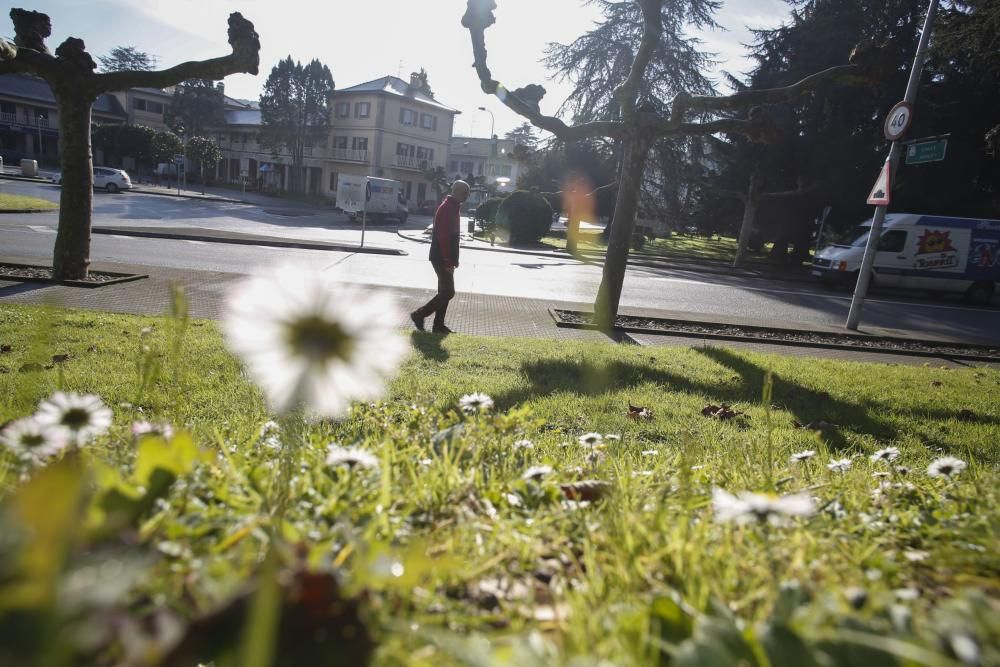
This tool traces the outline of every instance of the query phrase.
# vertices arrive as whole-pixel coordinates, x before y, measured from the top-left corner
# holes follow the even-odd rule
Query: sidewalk
[[[62,307],[137,314],[162,314],[166,309],[172,284],[182,285],[188,298],[192,317],[218,319],[221,315],[225,295],[229,287],[243,276],[237,274],[97,262],[94,270],[149,274],[149,279],[96,288],[84,288],[0,280],[0,304],[54,304]],[[541,338],[609,342],[609,338],[600,332],[557,327],[549,312],[551,308],[590,310],[590,304],[460,293],[450,306],[448,323],[457,333],[480,336]],[[633,341],[641,345],[658,346],[721,347],[784,355],[869,362],[946,365],[950,367],[968,366],[972,364],[943,359],[879,353],[809,348],[762,343],[712,341],[702,338],[631,334]],[[390,288],[398,297],[405,312],[416,308],[432,296],[431,289]],[[679,317],[734,323],[751,323],[744,319],[700,316],[686,313],[629,308],[626,314],[642,316]],[[818,326],[804,327],[801,323],[769,322],[773,326],[783,326],[802,330],[827,331],[832,327]],[[883,335],[908,335],[905,331],[874,329],[867,333]],[[0,255],[0,262],[32,263],[31,259]],[[407,317],[402,314],[400,324],[403,329],[413,328]]]

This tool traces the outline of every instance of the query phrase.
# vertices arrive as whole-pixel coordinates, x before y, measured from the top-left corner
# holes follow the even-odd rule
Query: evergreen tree
[[[100,72],[145,71],[150,71],[154,69],[158,61],[157,57],[141,51],[133,46],[119,46],[114,48],[105,56],[97,56],[100,64]]]
[[[315,59],[305,66],[289,57],[275,65],[265,84],[260,100],[263,124],[260,141],[271,149],[286,149],[293,160],[291,190],[297,192],[302,191],[304,184],[304,158],[305,148],[318,142],[326,136],[329,127],[330,103],[335,88],[332,75],[328,67]]]
[[[192,137],[204,134],[208,128],[222,126],[224,119],[224,90],[221,83],[217,85],[214,81],[206,79],[196,79],[183,82],[175,87],[173,97],[168,111],[165,115],[165,120],[173,131]]]

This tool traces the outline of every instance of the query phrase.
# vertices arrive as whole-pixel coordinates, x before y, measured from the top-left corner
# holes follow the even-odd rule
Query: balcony
[[[410,156],[398,155],[396,157],[396,166],[402,168],[416,170],[421,170],[420,164],[427,161],[425,160]]]
[[[14,124],[32,127],[46,128],[50,128],[50,121],[46,118],[33,118],[25,117],[24,120],[19,120],[16,113],[0,113],[0,122],[10,124]]]
[[[339,161],[358,162],[368,163],[368,151],[366,150],[339,148],[335,148],[331,150],[332,158]]]

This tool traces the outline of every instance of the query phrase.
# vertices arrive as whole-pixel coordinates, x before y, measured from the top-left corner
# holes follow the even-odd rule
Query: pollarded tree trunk
[[[643,135],[625,138],[623,164],[620,182],[607,250],[602,279],[595,304],[595,322],[602,330],[609,331],[613,328],[619,305],[635,221],[642,179],[651,143]]]
[[[93,175],[91,133],[91,109],[94,99],[84,90],[70,86],[53,87],[58,107],[62,151],[61,162],[62,188],[60,196],[59,222],[53,255],[53,276],[56,280],[83,279],[87,278],[90,262],[91,224],[93,196]]]
[[[578,251],[579,232],[580,220],[575,210],[567,219],[567,251],[571,254],[576,255]]]

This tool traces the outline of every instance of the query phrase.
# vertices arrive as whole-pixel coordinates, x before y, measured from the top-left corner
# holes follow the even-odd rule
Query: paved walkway
[[[241,275],[237,274],[136,266],[111,263],[96,263],[92,269],[119,272],[149,274],[147,279],[95,288],[80,288],[39,283],[25,283],[0,280],[0,303],[42,304],[48,303],[63,307],[135,314],[161,314],[165,311],[172,284],[182,285],[189,300],[191,316],[199,318],[216,319],[220,317],[226,291]],[[557,327],[549,312],[550,308],[590,310],[589,304],[474,294],[459,294],[450,307],[448,324],[458,333],[481,336],[568,339],[610,342],[608,337],[598,332]],[[821,349],[772,344],[718,341],[701,338],[631,334],[638,344],[656,346],[724,347],[785,355],[871,362],[944,365],[954,367],[973,365],[969,362],[955,362],[942,358],[911,357],[891,354]],[[432,297],[431,289],[391,288],[408,312]],[[687,314],[629,308],[628,314],[668,317],[692,317]],[[0,262],[32,263],[31,259],[0,255]],[[399,325],[404,328],[412,326],[404,315]],[[826,330],[830,327],[815,327],[816,330]]]

